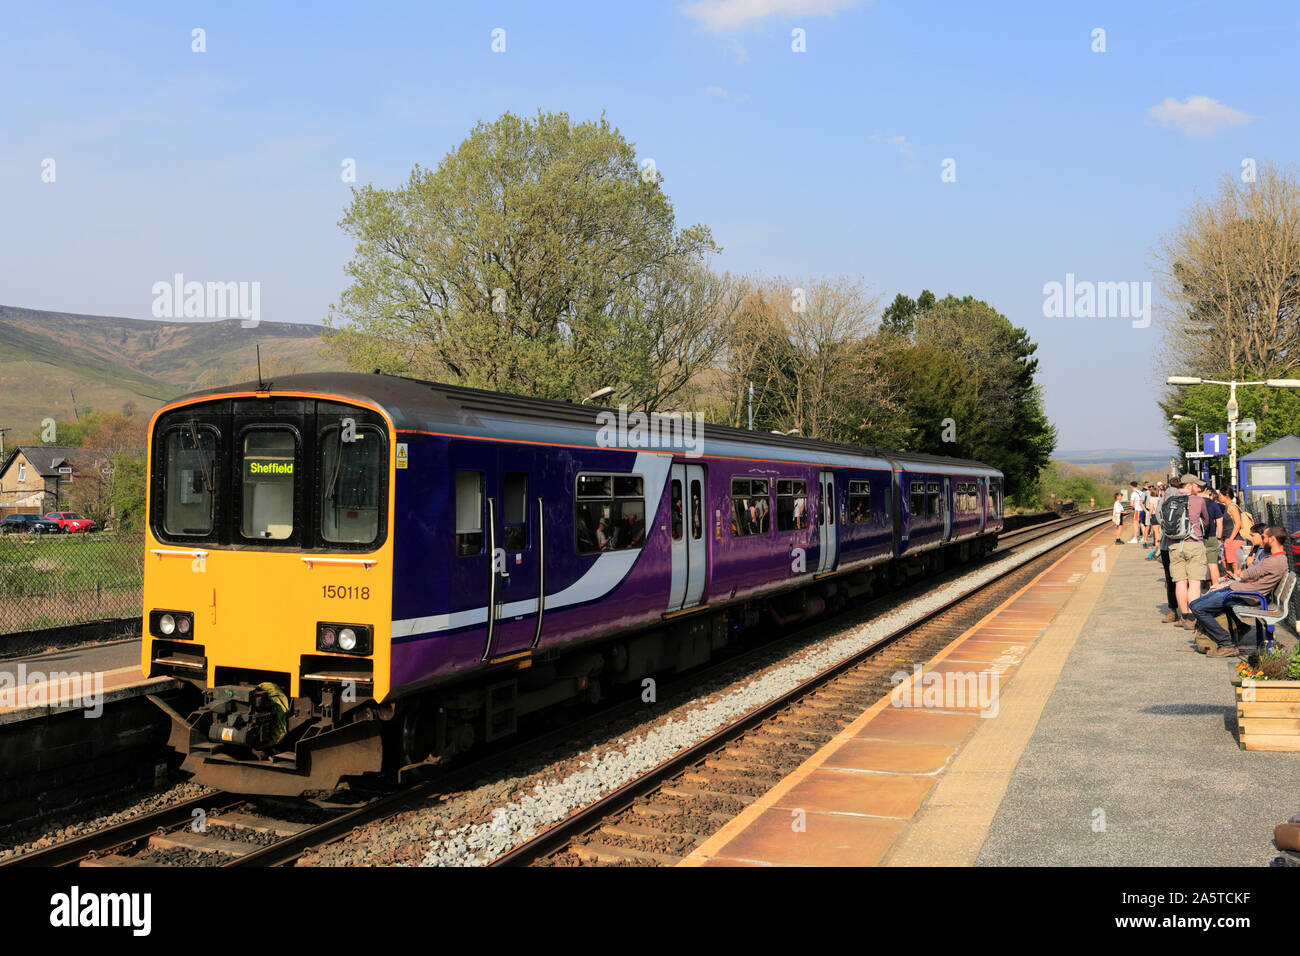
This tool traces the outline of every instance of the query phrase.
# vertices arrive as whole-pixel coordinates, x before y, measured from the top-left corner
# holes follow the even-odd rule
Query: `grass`
[[[142,596],[143,536],[106,532],[93,534],[29,535],[0,535],[0,633],[140,614]]]

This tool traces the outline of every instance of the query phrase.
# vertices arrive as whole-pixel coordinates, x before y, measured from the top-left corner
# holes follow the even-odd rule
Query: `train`
[[[592,702],[704,664],[755,629],[812,620],[859,598],[993,551],[1003,524],[1003,474],[979,461],[895,452],[700,423],[695,415],[640,415],[597,405],[530,398],[394,376],[351,372],[290,375],[187,394],[164,405],[149,422],[141,664],[144,675],[181,680],[190,703],[151,696],[171,721],[170,743],[198,782],[234,792],[294,796],[332,791],[346,781],[439,764],[515,733],[521,718],[559,705]]]

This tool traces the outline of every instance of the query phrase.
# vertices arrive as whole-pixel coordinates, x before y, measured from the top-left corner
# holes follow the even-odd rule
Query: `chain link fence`
[[[0,635],[23,631],[141,615],[142,607],[143,534],[102,532],[35,535],[27,533],[0,534]]]
[[[1292,557],[1293,566],[1300,572],[1300,537],[1300,505],[1269,501],[1264,504],[1262,520],[1267,525],[1281,525],[1292,538],[1288,543],[1288,550]],[[1293,630],[1300,631],[1300,586],[1292,592],[1290,603],[1290,614],[1288,621]]]

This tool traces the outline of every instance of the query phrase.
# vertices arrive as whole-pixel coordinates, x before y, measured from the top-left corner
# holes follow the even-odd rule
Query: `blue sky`
[[[1288,3],[1070,4],[799,0],[724,0],[698,3],[318,3],[308,7],[243,3],[10,5],[0,37],[0,178],[0,304],[149,318],[153,284],[182,272],[189,280],[260,281],[264,319],[319,322],[344,286],[351,245],[336,224],[350,197],[340,163],[355,158],[359,181],[389,186],[403,182],[416,162],[432,167],[482,119],[545,108],[588,119],[603,112],[661,172],[681,224],[706,222],[723,248],[719,268],[791,276],[844,274],[865,279],[886,303],[897,291],[971,294],[988,301],[1037,340],[1048,412],[1060,429],[1059,448],[1165,448],[1152,363],[1160,345],[1158,324],[1136,329],[1127,318],[1045,318],[1043,285],[1072,273],[1082,281],[1152,281],[1154,248],[1197,195],[1210,195],[1222,174],[1239,175],[1243,158],[1295,163],[1300,127],[1294,74],[1300,41],[1300,8]],[[506,52],[492,53],[492,30],[505,29]],[[205,30],[206,53],[191,51],[193,29]],[[791,51],[793,29],[805,30],[806,53]],[[941,181],[943,160],[955,160],[956,182]],[[46,158],[55,159],[56,181],[41,182]],[[1092,52],[1096,28],[1105,30],[1105,53]]]

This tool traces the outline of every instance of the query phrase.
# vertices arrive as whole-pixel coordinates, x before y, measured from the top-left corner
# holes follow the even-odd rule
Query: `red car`
[[[97,530],[97,526],[94,521],[78,513],[70,512],[49,512],[44,517],[57,523],[63,531],[68,533],[85,532],[92,532]]]

